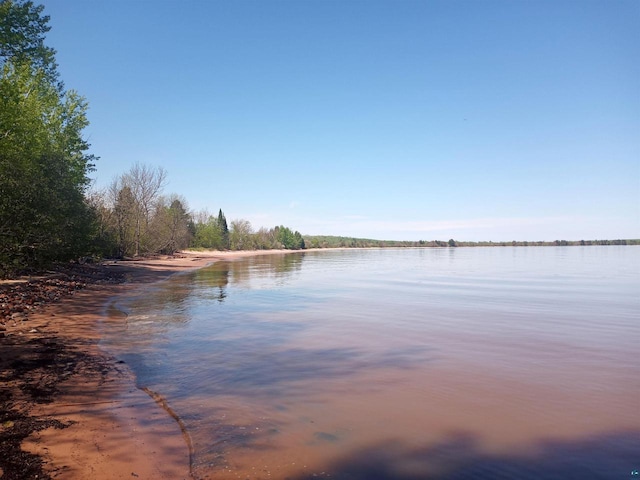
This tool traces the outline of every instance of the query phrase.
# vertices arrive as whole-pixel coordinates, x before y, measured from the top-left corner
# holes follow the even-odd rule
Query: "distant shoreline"
[[[367,247],[390,248],[396,247],[400,248],[409,247],[431,247],[435,248],[442,247],[482,247],[515,246],[521,247],[532,246],[578,246],[623,245],[640,245],[640,239],[591,240],[520,241],[516,240],[508,241],[465,241],[452,239],[446,240],[431,240],[405,241],[383,240],[336,236],[315,236],[303,235],[305,244],[313,248],[348,248]]]

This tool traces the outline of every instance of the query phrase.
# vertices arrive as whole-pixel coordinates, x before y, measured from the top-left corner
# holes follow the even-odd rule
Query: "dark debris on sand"
[[[53,333],[39,333],[35,335],[20,335],[8,334],[7,329],[19,323],[28,322],[28,316],[47,305],[58,301],[91,284],[121,283],[125,278],[120,274],[112,272],[106,266],[70,264],[57,267],[53,270],[16,282],[0,283],[0,477],[4,480],[51,479],[50,474],[45,470],[43,458],[21,449],[22,441],[36,432],[49,428],[63,429],[71,425],[51,418],[39,417],[32,414],[34,405],[52,402],[57,393],[58,384],[76,374],[96,373],[104,377],[111,367],[110,361],[104,357],[88,355]]]
[[[121,273],[117,273],[102,265],[78,264],[63,264],[57,266],[52,270],[29,276],[15,282],[0,283],[0,326],[11,320],[21,320],[44,305],[56,302],[91,284],[102,284],[119,283],[125,280]]]

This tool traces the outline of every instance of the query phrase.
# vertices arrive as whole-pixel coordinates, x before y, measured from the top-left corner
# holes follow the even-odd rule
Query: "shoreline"
[[[146,294],[174,275],[222,262],[253,256],[286,255],[303,251],[217,252],[189,252],[176,256],[133,261],[109,262],[98,270],[120,271],[129,281],[123,284],[93,285],[29,315],[28,320],[1,320],[20,324],[5,336],[0,327],[0,407],[5,406],[6,385],[15,381],[6,371],[5,347],[18,348],[16,359],[31,374],[31,383],[12,384],[17,404],[34,424],[33,431],[11,454],[33,454],[36,460],[44,461],[43,474],[38,476],[2,471],[4,460],[0,454],[0,476],[3,480],[43,478],[66,479],[95,478],[99,480],[123,478],[176,479],[200,478],[197,463],[193,474],[189,468],[189,438],[180,427],[180,419],[163,398],[140,385],[128,366],[100,348],[100,334],[112,326],[122,325],[127,314],[118,309],[120,299]],[[510,374],[496,388],[492,383],[499,375],[468,369],[476,360],[464,353],[439,372],[430,372],[414,398],[420,398],[435,382],[442,391],[453,392],[462,401],[451,403],[447,396],[434,396],[431,400],[433,414],[424,418],[436,426],[430,439],[424,440],[422,431],[415,431],[424,446],[446,444],[448,423],[438,424],[453,407],[452,419],[461,414],[464,421],[452,420],[451,425],[468,425],[480,439],[489,431],[489,439],[507,447],[501,455],[472,450],[472,457],[460,457],[466,472],[469,465],[482,467],[489,460],[499,466],[530,468],[537,459],[548,464],[540,472],[552,475],[569,471],[565,463],[556,463],[558,456],[545,453],[547,439],[557,436],[562,440],[556,447],[569,454],[604,460],[614,451],[620,450],[620,458],[632,459],[633,446],[638,442],[629,428],[633,402],[628,405],[624,401],[631,393],[628,378],[624,380],[624,388],[609,390],[605,381],[595,390],[586,382],[572,386],[573,370],[558,374],[563,383],[539,384],[535,379],[547,377],[548,368],[539,369],[530,383],[524,382],[514,397],[512,391],[514,375]],[[382,453],[381,469],[403,461],[414,462],[413,449],[386,457],[374,441],[374,448],[363,457],[350,454],[337,462],[329,461],[327,469],[355,468],[354,473],[370,473],[370,457]],[[519,405],[523,399],[545,398],[550,406],[575,398],[592,398],[596,399],[581,403],[581,412],[556,428],[557,418],[564,418],[563,409],[551,409],[550,417],[535,401],[523,410]],[[467,391],[485,392],[479,398],[500,398],[480,417],[465,417],[469,411]],[[35,353],[39,355],[39,362],[52,360],[57,374],[51,400],[33,395],[49,388],[46,376],[52,372],[36,368]],[[351,398],[342,416],[369,425],[368,411],[360,417],[359,402]],[[502,417],[519,418],[523,412],[540,414],[540,421],[528,422],[515,429]],[[382,418],[398,400],[382,391],[377,401]],[[5,446],[7,423],[23,421],[0,416],[0,448]],[[618,416],[600,415],[601,407],[612,402],[620,407]],[[607,369],[601,368],[594,379],[606,379],[619,369],[612,363]],[[326,429],[305,424],[301,428],[313,438]],[[415,415],[422,413],[409,407],[404,421],[413,429]],[[526,442],[534,454],[525,456],[516,447],[517,442]],[[558,345],[553,344],[547,354],[567,357]],[[356,384],[350,379],[341,379],[339,392]],[[360,376],[361,385],[369,385],[378,375],[373,371],[374,377]],[[554,396],[549,388],[566,384],[567,378],[572,391],[562,387]],[[415,387],[415,379],[411,376],[406,383],[408,391]],[[581,419],[586,413],[594,420],[586,425]],[[266,450],[262,459],[270,462],[273,454]],[[228,390],[218,388],[212,390],[224,396]],[[204,440],[219,438],[216,430]],[[492,424],[501,425],[494,438]],[[448,341],[449,335],[445,332],[438,340]],[[254,461],[254,452],[242,459]],[[0,289],[0,308],[4,308],[2,294]],[[393,413],[389,418],[395,422],[399,418]],[[20,406],[19,401],[26,397],[26,405]],[[580,347],[587,359],[590,352]],[[28,468],[31,458],[22,461]],[[263,407],[261,402],[249,408]],[[421,408],[420,400],[412,405]]]
[[[10,376],[2,393],[5,408],[0,419],[0,438],[24,424],[19,454],[15,456],[15,465],[0,461],[0,477],[4,480],[37,478],[109,480],[123,478],[158,479],[192,479],[190,468],[191,456],[188,438],[175,415],[155,396],[137,387],[135,374],[128,367],[99,346],[101,322],[122,320],[105,317],[107,308],[117,298],[138,292],[175,274],[203,268],[216,262],[263,255],[281,255],[304,252],[308,250],[262,250],[258,251],[184,251],[175,256],[127,261],[104,262],[103,266],[114,273],[125,275],[125,283],[88,285],[55,303],[48,304],[12,322],[6,322],[0,344],[3,370],[9,372],[23,366],[24,379]],[[38,388],[45,383],[48,395],[26,395],[26,390]]]

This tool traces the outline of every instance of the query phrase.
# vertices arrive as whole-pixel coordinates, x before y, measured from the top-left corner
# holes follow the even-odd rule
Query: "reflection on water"
[[[195,273],[195,281],[204,286],[210,288],[210,292],[211,298],[220,302],[223,302],[227,295],[226,292],[226,288],[229,282],[230,271],[228,262],[219,262],[219,263],[211,267],[200,270]]]
[[[116,307],[128,313],[127,321],[111,328],[104,345],[134,368],[140,385],[162,394],[187,427],[194,447],[195,478],[341,478],[345,479],[574,478],[627,478],[640,460],[640,417],[637,402],[640,392],[640,364],[636,350],[640,336],[640,249],[636,247],[546,247],[336,251],[264,256],[217,264],[195,272],[176,276],[135,298],[121,301]]]

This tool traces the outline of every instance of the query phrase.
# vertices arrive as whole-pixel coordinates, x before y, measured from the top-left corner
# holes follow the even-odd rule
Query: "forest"
[[[198,212],[189,212],[186,199],[174,194],[164,195],[163,188],[166,182],[166,172],[162,168],[136,164],[128,172],[116,178],[106,190],[90,192],[87,197],[94,221],[93,255],[119,258],[158,254],[172,254],[179,250],[187,248],[228,250],[297,249],[306,248],[301,234],[284,226],[277,226],[269,229],[261,228],[255,232],[249,221],[241,219],[228,221],[221,208],[215,216],[205,210]]]
[[[73,89],[67,89],[58,72],[55,50],[45,44],[49,17],[43,14],[44,7],[25,0],[1,0],[0,5],[0,277],[46,267],[52,263],[91,258],[120,258],[174,253],[185,248],[230,250],[327,248],[333,247],[429,247],[624,244],[638,244],[633,240],[600,241],[510,242],[460,242],[453,239],[446,241],[389,241],[330,236],[305,236],[283,225],[255,230],[249,221],[241,219],[227,220],[223,212],[190,211],[185,197],[164,192],[168,173],[160,167],[136,164],[113,180],[108,188],[98,191],[91,189],[91,175],[99,158],[89,153],[90,145],[82,134],[88,124],[86,99]]]
[[[43,14],[44,7],[30,1],[4,0],[0,3],[0,277],[33,268],[42,268],[54,262],[90,257],[123,257],[175,252],[186,247],[235,250],[284,248],[297,249],[306,247],[301,234],[283,226],[255,231],[247,220],[232,220],[229,225],[221,209],[216,216],[204,211],[195,213],[189,212],[184,198],[163,194],[168,174],[161,168],[137,164],[117,178],[104,191],[92,191],[90,178],[98,158],[88,152],[90,147],[82,132],[88,125],[87,100],[74,90],[66,88],[59,74],[55,50],[44,43],[50,18]]]
[[[451,238],[447,241],[441,240],[398,241],[388,240],[380,240],[338,236],[321,236],[303,235],[304,241],[308,248],[389,248],[452,247],[494,247],[515,246],[519,247],[534,246],[580,246],[603,245],[640,245],[640,240],[636,239],[601,240],[591,240],[569,241],[565,240],[543,241],[503,241],[499,242],[487,241],[478,242],[468,241],[457,241]]]

